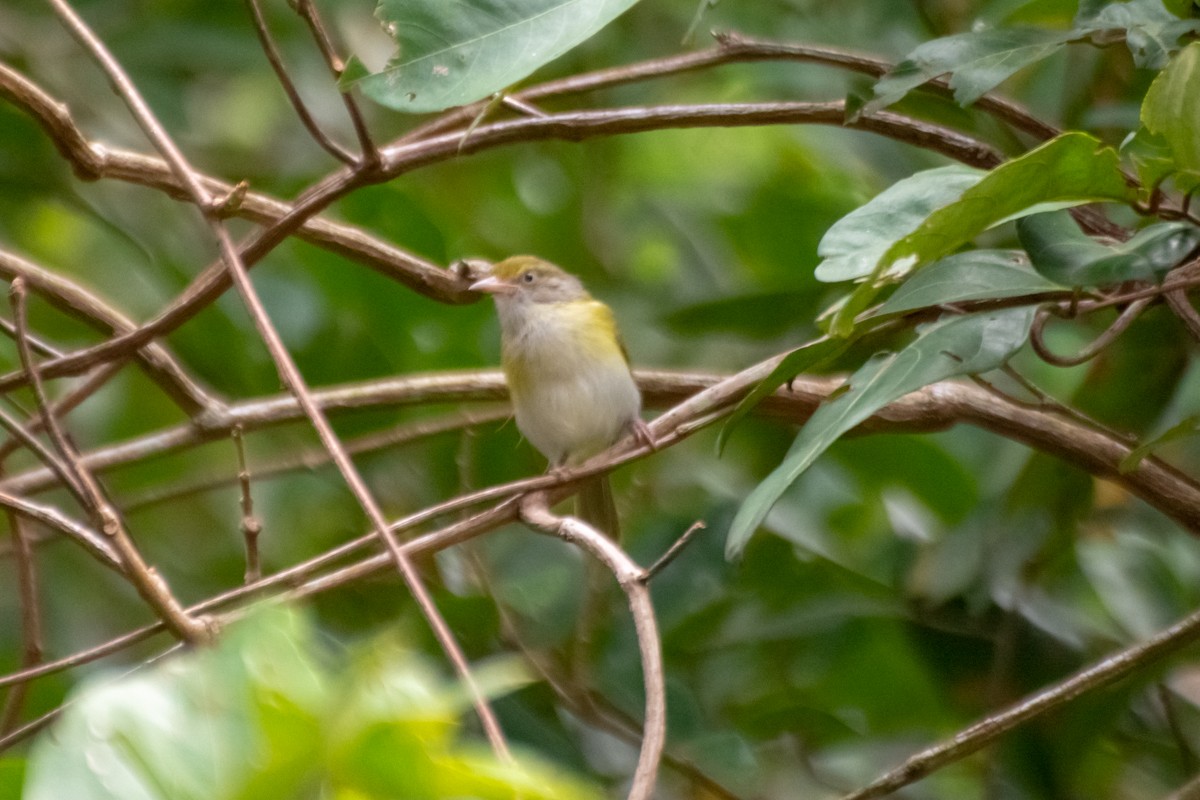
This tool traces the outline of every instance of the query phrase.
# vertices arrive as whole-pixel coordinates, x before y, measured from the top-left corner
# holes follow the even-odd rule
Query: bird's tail
[[[582,486],[576,497],[575,515],[615,541],[620,541],[619,523],[608,475],[597,475],[587,480]]]

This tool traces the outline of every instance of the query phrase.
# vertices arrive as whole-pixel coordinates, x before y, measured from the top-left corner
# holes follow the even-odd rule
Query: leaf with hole
[[[429,112],[474,102],[510,86],[587,39],[633,5],[635,0],[381,0],[375,13],[397,41],[398,52],[379,73],[364,76],[358,69],[340,84],[344,90],[355,85],[375,102],[405,112]]]
[[[927,263],[947,255],[993,225],[1021,214],[1039,204],[1047,202],[1069,202],[1079,204],[1107,200],[1132,203],[1136,194],[1125,182],[1116,151],[1088,134],[1070,131],[1017,158],[998,166],[954,201],[934,211],[910,234],[896,242],[881,258],[880,268],[886,268],[898,262]]]
[[[987,175],[984,171],[960,165],[951,165],[920,172],[899,181],[832,225],[818,244],[818,253],[823,259],[816,269],[815,276],[824,283],[858,279],[872,275],[883,255],[899,240],[916,230],[931,213],[950,204]]]

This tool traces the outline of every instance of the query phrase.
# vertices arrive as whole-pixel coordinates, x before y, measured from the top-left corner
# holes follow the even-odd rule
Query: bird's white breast
[[[597,324],[597,317],[574,304],[541,304],[536,313],[515,315],[506,321],[503,311],[505,363],[518,426],[528,440],[554,464],[580,461],[614,443],[627,431],[640,410],[640,396],[612,329],[610,312],[598,303],[603,324]]]

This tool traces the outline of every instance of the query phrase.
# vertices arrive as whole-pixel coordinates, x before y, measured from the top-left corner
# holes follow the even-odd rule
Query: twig
[[[327,136],[311,114],[295,86],[283,63],[282,58],[271,36],[257,0],[244,0],[252,18],[256,35],[273,70],[290,103],[306,129],[316,142],[336,159],[348,165],[353,165],[356,161],[352,154]]]
[[[246,567],[244,575],[244,583],[251,583],[261,578],[261,570],[258,546],[258,538],[262,530],[261,523],[254,513],[253,502],[251,491],[251,478],[247,465],[242,430],[240,426],[234,426],[232,433],[238,464],[237,480],[240,490],[242,516],[240,526],[245,544],[246,556]]]
[[[55,401],[51,407],[52,414],[57,418],[63,417],[95,393],[122,369],[122,364],[106,364],[99,367]],[[0,462],[21,447],[22,439],[16,437],[0,444]],[[42,429],[44,423],[40,417],[30,421],[24,430],[31,435]]]
[[[645,570],[645,580],[648,582],[677,557],[697,533],[708,528],[703,520],[697,520],[671,545],[663,555]]]
[[[9,509],[26,518],[61,532],[81,545],[103,565],[122,574],[125,574],[118,554],[100,533],[68,517],[58,510],[0,490],[0,506]]]
[[[61,357],[65,354],[61,350],[51,345],[39,337],[28,335],[28,337],[32,350],[40,355],[53,358]],[[0,329],[6,334],[15,339],[16,335],[16,329],[14,324],[6,319],[0,317]]]
[[[1076,366],[1094,358],[1125,331],[1154,300],[1148,297],[1133,301],[1120,314],[1102,333],[1077,353],[1069,356],[1064,356],[1053,353],[1046,344],[1044,338],[1044,330],[1052,309],[1058,308],[1052,306],[1039,309],[1030,330],[1030,343],[1034,350],[1044,361],[1055,366],[1064,367]]]
[[[190,644],[206,643],[214,633],[204,621],[191,618],[174,597],[160,575],[145,563],[128,533],[117,511],[109,503],[94,476],[81,461],[53,414],[26,336],[27,327],[24,279],[13,280],[10,290],[17,333],[18,352],[43,420],[44,428],[77,487],[81,492],[85,507],[94,517],[101,532],[110,539],[126,576],[141,596],[155,611],[177,637]]]
[[[865,800],[884,796],[912,783],[945,765],[962,759],[1027,721],[1053,710],[1086,693],[1106,686],[1176,651],[1200,636],[1200,612],[1196,612],[1143,642],[1118,652],[1031,696],[958,732],[942,742],[914,755],[864,788],[845,796],[842,800]]]
[[[600,532],[574,517],[559,517],[550,512],[546,495],[536,493],[526,496],[520,507],[521,519],[534,527],[586,550],[612,573],[627,596],[641,654],[645,692],[645,733],[628,800],[649,800],[652,796],[665,742],[666,713],[664,676],[659,638],[645,573],[617,544]]]
[[[21,611],[21,628],[22,648],[20,666],[22,670],[31,668],[41,662],[44,653],[42,616],[36,567],[33,553],[24,524],[13,511],[8,510],[9,527],[12,535],[14,559],[16,567],[17,587]],[[12,687],[0,712],[0,734],[10,732],[20,718],[28,688],[28,683],[20,683]]]
[[[961,423],[971,424],[1026,444],[1121,485],[1191,531],[1200,534],[1200,484],[1155,457],[1142,461],[1136,469],[1122,474],[1118,466],[1131,450],[1124,438],[1102,428],[1086,425],[1052,412],[991,395],[988,391],[956,381],[930,385],[891,404],[863,424],[863,430],[916,432],[942,430]],[[732,375],[635,370],[648,409],[675,405],[667,415],[651,423],[657,439],[677,433],[678,428],[712,423],[705,415],[727,413],[746,392],[770,375],[781,356],[775,356]],[[504,378],[498,370],[387,379],[320,390],[313,395],[322,408],[332,411],[400,404],[500,400],[506,397]],[[85,462],[96,470],[127,463],[229,435],[229,428],[197,429],[193,426],[178,426],[86,454]],[[816,407],[843,384],[843,378],[802,376],[765,399],[756,410],[759,415],[795,423],[806,421]],[[302,417],[295,399],[279,396],[230,406],[226,424],[242,424],[247,431]],[[0,490],[27,494],[52,485],[52,475],[37,469],[0,480]],[[598,461],[599,467],[569,471],[572,480],[606,470],[637,457],[617,448]],[[546,476],[522,482],[519,492],[557,484]],[[504,494],[490,493],[480,503]]]
[[[307,25],[335,80],[340,78],[345,68],[345,64],[338,54],[323,22],[312,0],[292,0],[291,5]],[[361,153],[360,167],[372,169],[378,164],[379,156],[360,108],[352,94],[348,92],[339,92],[357,136]]]
[[[1167,304],[1188,330],[1194,339],[1200,340],[1200,316],[1188,297],[1186,288],[1174,288],[1164,293]],[[1177,278],[1194,279],[1200,274],[1200,258],[1195,258],[1189,262],[1173,271],[1172,275]]]
[[[399,424],[393,428],[346,441],[344,445],[348,454],[356,455],[415,442],[445,433],[497,422],[512,415],[507,409],[488,412],[456,412],[434,420],[421,420]],[[121,505],[129,512],[207,491],[224,487],[237,482],[226,474],[221,474],[161,490],[124,498]],[[302,469],[313,470],[330,462],[330,456],[326,450],[311,449],[258,467],[255,472],[256,479],[262,481]]]

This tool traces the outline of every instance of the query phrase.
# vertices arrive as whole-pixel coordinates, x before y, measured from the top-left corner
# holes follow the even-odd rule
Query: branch
[[[60,274],[4,250],[0,250],[0,276],[10,281],[20,278],[26,281],[31,290],[43,297],[53,306],[107,334],[127,333],[137,328],[136,323],[103,301],[99,296]],[[161,344],[153,341],[137,351],[136,357],[143,368],[155,383],[190,416],[217,412],[222,403]]]
[[[1200,485],[1156,457],[1143,460],[1136,469],[1123,474],[1118,467],[1131,447],[1122,437],[1059,413],[991,395],[987,390],[964,383],[946,382],[932,385],[887,406],[863,424],[862,431],[939,431],[966,422],[1021,442],[1120,485],[1194,532],[1200,533]],[[507,397],[503,376],[498,370],[422,375],[343,385],[314,392],[314,401],[330,412],[383,406],[502,400]],[[771,358],[732,376],[640,370],[635,372],[648,409],[682,403],[651,425],[657,436],[665,436],[677,425],[692,425],[710,411],[728,412],[745,393],[770,374],[780,357]],[[231,405],[223,427],[200,430],[185,424],[91,451],[83,456],[84,463],[99,471],[227,436],[236,424],[249,431],[301,418],[296,401],[283,395]],[[764,400],[755,413],[791,423],[804,423],[821,402],[842,385],[842,378],[800,376]],[[24,495],[54,486],[52,474],[37,468],[0,480],[0,490]],[[610,469],[628,458],[603,462]]]
[[[81,493],[84,506],[93,516],[101,531],[112,542],[123,572],[141,596],[179,639],[191,644],[207,643],[214,631],[202,621],[194,619],[185,612],[158,573],[148,566],[138,551],[117,511],[111,506],[91,471],[81,463],[74,448],[59,425],[46,396],[27,337],[25,281],[16,278],[10,287],[17,338],[18,352],[23,369],[27,373],[37,406],[50,439],[72,478],[69,482],[77,493]]]
[[[642,660],[645,695],[645,719],[642,745],[628,798],[632,800],[648,800],[652,797],[665,740],[666,726],[665,685],[660,642],[645,572],[612,540],[577,518],[556,516],[550,513],[545,493],[532,493],[520,505],[521,520],[542,531],[558,537],[587,551],[611,572],[626,595],[633,619]]]
[[[842,800],[867,800],[889,794],[921,778],[944,765],[959,760],[1027,721],[1055,709],[1087,692],[1101,688],[1129,675],[1140,668],[1160,660],[1196,639],[1200,634],[1200,612],[1196,612],[1142,643],[1118,652],[1027,698],[960,731],[950,738],[915,755],[864,788],[845,796]]]
[[[347,165],[354,165],[355,157],[343,147],[329,138],[320,127],[309,111],[282,62],[282,58],[271,36],[257,0],[245,0],[253,22],[256,35],[272,69],[299,119],[314,141],[336,159]]]

